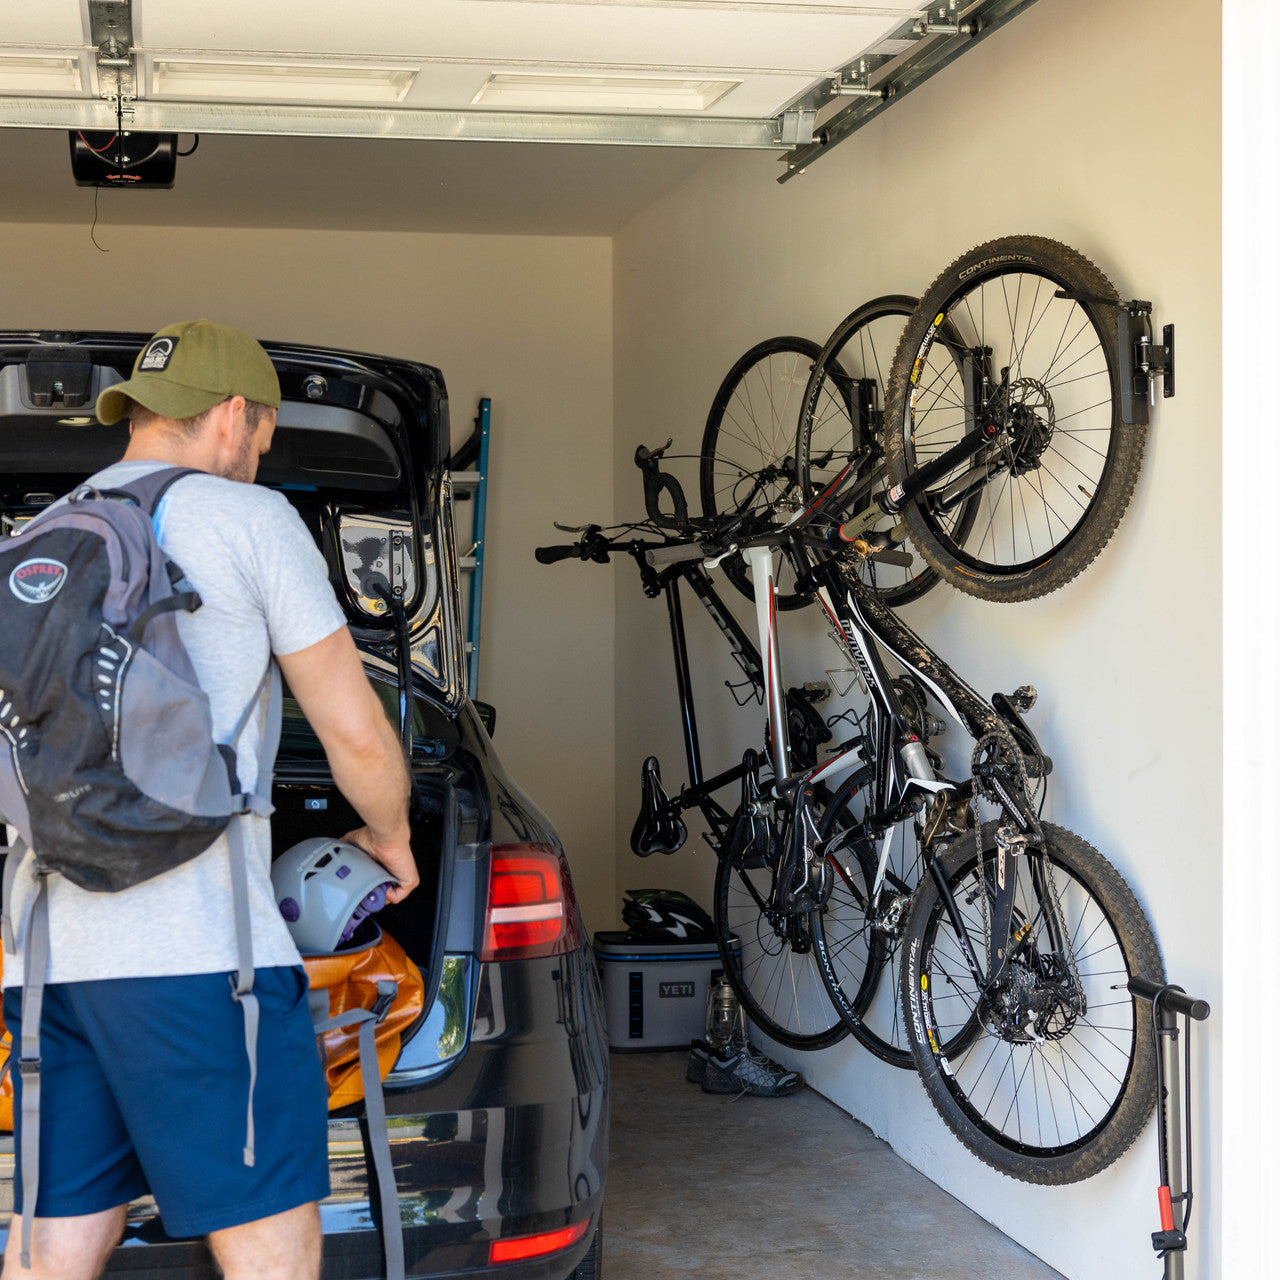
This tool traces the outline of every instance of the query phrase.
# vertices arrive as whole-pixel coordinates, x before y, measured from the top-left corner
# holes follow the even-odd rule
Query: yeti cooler
[[[602,977],[609,1044],[612,1050],[638,1050],[687,1048],[691,1039],[703,1036],[708,990],[713,974],[724,968],[714,942],[682,943],[674,940],[656,944],[637,943],[624,931],[596,932],[593,951]]]

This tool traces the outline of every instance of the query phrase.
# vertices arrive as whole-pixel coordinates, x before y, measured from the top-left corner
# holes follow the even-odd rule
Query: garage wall
[[[481,395],[494,401],[480,695],[498,706],[497,744],[509,772],[557,825],[568,851],[588,926],[602,928],[614,901],[613,830],[613,601],[590,574],[535,565],[533,546],[556,539],[551,520],[575,517],[587,492],[602,520],[609,520],[612,497],[611,248],[608,239],[99,226],[95,250],[85,225],[0,224],[6,271],[0,285],[0,328],[96,327],[152,330],[176,318],[203,315],[236,324],[258,335],[427,360],[443,369],[450,394],[455,444],[466,438]],[[569,772],[561,766],[561,741],[589,741],[592,750]],[[152,201],[170,193],[136,193]]]
[[[988,237],[1021,231],[1052,235],[1092,257],[1125,295],[1155,299],[1157,323],[1177,322],[1178,397],[1156,407],[1147,462],[1131,509],[1111,546],[1083,578],[1050,598],[1010,607],[978,602],[941,587],[905,615],[982,691],[1033,682],[1042,694],[1033,721],[1055,763],[1047,815],[1098,845],[1133,885],[1153,921],[1172,978],[1221,1007],[1220,279],[1219,5],[1209,2],[1060,0],[1037,5],[789,185],[773,183],[778,166],[759,156],[721,156],[629,224],[614,242],[617,508],[620,514],[643,510],[633,447],[675,436],[677,448],[695,454],[714,389],[737,355],[766,336],[797,332],[821,341],[848,310],[879,293],[922,291],[947,262]],[[1155,1227],[1153,1127],[1121,1164],[1079,1187],[1037,1188],[1006,1180],[968,1156],[934,1115],[919,1084],[848,1042],[821,1054],[792,1057],[813,1083],[937,1181],[1074,1280],[1155,1271],[1148,1235]],[[617,570],[618,850],[625,850],[643,755],[660,754],[670,790],[685,778],[664,608],[642,597],[630,565]],[[1198,1195],[1188,1277],[1216,1275],[1219,1149],[1220,1020],[1196,1036]],[[760,738],[761,712],[735,713],[721,682],[735,674],[709,621],[687,604],[707,772],[725,767]],[[620,852],[618,886],[669,884],[709,901],[713,858],[694,837],[678,856],[641,865]],[[831,661],[822,630],[809,612],[785,617],[789,682],[818,678]],[[1157,120],[1169,150],[1161,157],[1139,155],[1132,138]],[[682,472],[692,497],[695,470]]]

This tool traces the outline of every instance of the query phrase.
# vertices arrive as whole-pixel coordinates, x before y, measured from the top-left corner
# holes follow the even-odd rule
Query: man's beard
[[[222,478],[251,484],[256,476],[255,442],[253,433],[247,433],[243,439],[238,454],[218,473]]]

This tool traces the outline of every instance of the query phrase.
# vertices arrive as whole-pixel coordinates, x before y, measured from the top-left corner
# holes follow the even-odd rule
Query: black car
[[[504,772],[491,744],[492,709],[474,704],[465,693],[450,478],[448,405],[441,372],[425,364],[268,342],[284,395],[273,444],[257,480],[286,494],[323,551],[372,683],[411,743],[415,793],[413,839],[421,887],[378,919],[423,973],[428,1001],[386,1082],[387,1112],[408,1272],[415,1276],[509,1277],[513,1280],[593,1280],[601,1274],[601,1214],[608,1146],[608,1056],[601,996],[562,848],[552,826]],[[6,535],[92,472],[120,458],[127,444],[127,422],[104,428],[93,415],[99,391],[127,377],[147,334],[0,332],[0,516]],[[332,1194],[322,1205],[325,1280],[360,1280],[385,1274],[361,1103],[328,1122]],[[334,786],[318,742],[289,701],[274,782],[273,841],[277,853],[310,836],[340,834],[360,822]],[[125,1238],[111,1259],[108,1274],[212,1278],[217,1274],[203,1241],[170,1239],[149,1199],[131,1205]],[[12,1213],[12,1138],[0,1137],[0,1215]]]

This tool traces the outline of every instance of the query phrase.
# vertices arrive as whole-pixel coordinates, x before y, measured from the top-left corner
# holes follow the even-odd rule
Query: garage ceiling
[[[506,229],[514,201],[522,230],[607,235],[630,213],[687,176],[710,148],[755,148],[783,156],[783,181],[1034,0],[523,0],[0,0],[0,167],[28,181],[0,184],[0,218],[81,218],[86,194],[69,187],[64,149],[49,146],[38,131],[99,130],[200,134],[205,148],[198,162],[184,162],[177,190],[149,208],[141,191],[130,222],[206,222],[219,200],[251,207],[218,213],[216,221],[260,225]],[[626,151],[586,161],[580,147],[548,144],[622,144]],[[481,159],[457,140],[485,141]],[[185,189],[198,170],[205,190]]]
[[[386,0],[0,0],[0,126],[110,128],[116,100],[127,103],[138,130],[631,143],[672,146],[779,147],[810,141],[816,111],[843,97],[879,97],[889,91],[873,80],[887,63],[939,42],[961,44],[985,25],[967,16],[979,10],[1017,11],[1031,0],[886,0],[866,4],[835,0]]]

